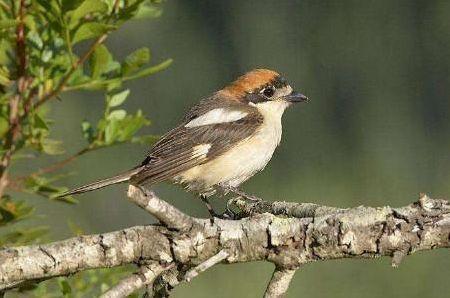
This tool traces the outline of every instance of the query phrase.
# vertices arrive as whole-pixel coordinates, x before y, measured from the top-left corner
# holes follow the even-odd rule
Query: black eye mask
[[[256,104],[258,103],[270,101],[270,99],[266,97],[262,94],[258,92],[259,93],[247,93],[244,97],[245,102],[249,103],[251,102]]]
[[[246,94],[244,98],[247,103],[251,102],[256,104],[257,103],[265,102],[270,101],[276,90],[276,89],[280,89],[285,87],[288,85],[287,81],[284,77],[278,76],[277,76],[268,84],[264,86],[254,90],[253,92],[249,93]]]

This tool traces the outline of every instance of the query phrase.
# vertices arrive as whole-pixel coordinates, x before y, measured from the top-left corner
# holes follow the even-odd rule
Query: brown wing
[[[207,125],[187,128],[185,124],[191,120],[201,115],[202,113],[195,114],[195,111],[204,111],[198,106],[190,111],[182,124],[163,136],[150,151],[147,157],[142,164],[142,170],[131,178],[132,183],[143,184],[152,184],[173,178],[178,174],[188,169],[206,162],[227,151],[240,141],[251,135],[262,124],[262,116],[254,110],[249,109],[249,114],[245,117],[237,121],[225,123]],[[211,145],[206,156],[201,153],[195,154],[193,148],[198,145],[209,144]]]

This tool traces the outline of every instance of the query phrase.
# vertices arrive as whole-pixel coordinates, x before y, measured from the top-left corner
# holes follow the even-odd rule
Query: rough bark
[[[450,204],[444,200],[434,200],[422,194],[419,201],[408,206],[399,208],[383,207],[375,208],[362,206],[349,209],[339,209],[311,204],[298,204],[281,202],[269,203],[249,203],[237,198],[231,204],[240,209],[239,219],[201,219],[188,216],[149,192],[144,192],[130,185],[129,198],[158,218],[162,224],[134,227],[110,233],[82,236],[48,244],[6,248],[0,249],[0,291],[15,287],[24,281],[48,279],[57,276],[74,274],[83,270],[118,266],[133,263],[140,267],[154,265],[147,280],[143,274],[128,278],[133,291],[152,283],[152,295],[164,296],[178,283],[187,281],[208,268],[218,263],[233,263],[265,260],[275,264],[276,269],[266,292],[267,297],[276,297],[285,293],[295,270],[304,264],[316,261],[343,258],[371,258],[385,256],[392,257],[393,265],[398,265],[404,256],[418,251],[450,247]],[[131,289],[125,285],[118,285],[117,289]]]
[[[292,269],[288,269],[276,268],[273,273],[272,277],[268,285],[263,298],[282,297],[287,291],[290,283],[296,271],[296,270]]]

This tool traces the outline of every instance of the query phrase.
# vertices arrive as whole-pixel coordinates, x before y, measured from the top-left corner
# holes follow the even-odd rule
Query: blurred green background
[[[293,107],[284,116],[284,130],[282,144],[265,170],[243,185],[244,190],[270,200],[309,202],[342,207],[364,205],[379,206],[383,205],[400,206],[416,201],[419,192],[426,192],[436,198],[450,195],[450,1],[350,1],[171,1],[164,2],[162,17],[151,21],[132,22],[106,40],[112,52],[120,57],[142,46],[150,46],[154,62],[170,57],[175,61],[167,70],[152,77],[128,84],[132,92],[126,108],[131,111],[141,108],[154,123],[145,131],[160,135],[175,126],[186,110],[201,98],[207,96],[248,70],[259,67],[271,68],[283,74],[295,88],[312,98],[310,103]],[[407,258],[398,269],[392,269],[387,258],[379,260],[344,260],[310,264],[298,271],[287,297],[449,297],[450,260],[448,250],[415,254]],[[75,206],[51,202],[35,197],[28,197],[42,216],[34,222],[49,224],[54,239],[62,239],[72,235],[66,221],[70,220],[81,226],[86,233],[106,232],[153,221],[148,215],[127,201],[125,195],[126,185],[120,185],[81,196],[79,204]],[[253,263],[215,267],[190,283],[176,288],[173,297],[261,297],[272,271],[272,264]],[[103,109],[103,96],[99,93],[72,93],[52,103],[52,116],[58,125],[54,128],[54,137],[63,139],[70,155],[85,146],[80,131],[80,119],[97,120]],[[134,166],[144,158],[147,147],[136,145],[124,145],[89,153],[70,166],[71,176],[61,182],[72,187],[111,175]],[[175,186],[159,185],[155,189],[160,196],[192,215],[207,216],[206,210],[200,201]],[[23,169],[36,168],[47,161],[21,164]],[[224,203],[217,200],[213,202],[219,209]]]

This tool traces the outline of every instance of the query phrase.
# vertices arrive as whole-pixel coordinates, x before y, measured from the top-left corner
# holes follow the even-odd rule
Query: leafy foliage
[[[150,123],[141,110],[130,112],[124,109],[123,105],[129,97],[131,91],[124,87],[124,82],[152,75],[168,67],[171,59],[156,64],[152,63],[149,48],[140,48],[131,53],[122,61],[118,61],[103,42],[109,34],[130,20],[158,17],[161,13],[159,1],[151,0],[16,0],[8,1],[0,0],[0,167],[0,245],[19,245],[42,241],[49,238],[46,227],[26,228],[26,220],[33,216],[34,208],[24,201],[11,196],[10,190],[53,199],[68,189],[64,186],[57,186],[58,181],[67,174],[54,174],[66,165],[90,151],[124,143],[153,143],[157,137],[150,135],[137,135],[140,129]],[[81,121],[81,137],[86,140],[86,146],[57,163],[17,177],[11,176],[10,168],[14,168],[16,161],[30,156],[61,155],[66,153],[63,142],[50,138],[53,122],[50,118],[48,102],[62,97],[64,92],[73,90],[102,90],[105,95],[104,111],[96,123]],[[33,290],[34,295],[41,297],[47,296],[84,297],[99,294],[98,289],[104,289],[122,273],[129,269],[93,271],[77,275],[68,279],[60,278],[58,282],[48,281],[39,285],[27,285],[21,290]],[[73,222],[68,223],[76,235],[83,231]],[[67,203],[77,203],[74,198],[57,199]]]

